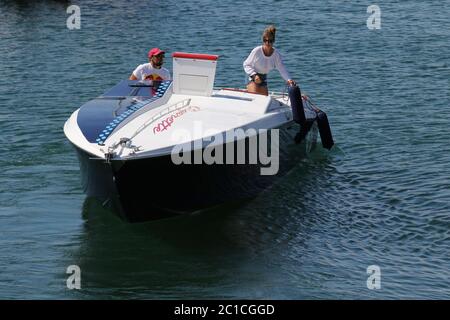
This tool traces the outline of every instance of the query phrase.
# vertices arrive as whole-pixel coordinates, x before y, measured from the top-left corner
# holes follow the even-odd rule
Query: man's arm
[[[142,65],[139,65],[132,73],[129,78],[129,80],[139,80],[138,77],[138,76],[140,77],[141,75]]]

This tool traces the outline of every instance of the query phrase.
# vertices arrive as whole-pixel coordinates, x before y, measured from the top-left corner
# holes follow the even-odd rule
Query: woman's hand
[[[259,75],[257,73],[254,77],[254,82],[257,84],[261,84],[262,82],[262,81]]]
[[[294,80],[290,79],[287,81],[287,84],[291,86],[295,86],[296,84],[296,82]]]

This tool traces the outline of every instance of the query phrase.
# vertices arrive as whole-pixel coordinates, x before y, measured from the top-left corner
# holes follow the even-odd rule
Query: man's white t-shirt
[[[170,72],[165,68],[162,67],[158,69],[153,67],[150,63],[140,64],[133,72],[133,75],[139,80],[171,80]]]

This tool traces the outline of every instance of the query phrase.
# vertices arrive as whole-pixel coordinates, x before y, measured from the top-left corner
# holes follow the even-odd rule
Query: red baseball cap
[[[150,58],[155,55],[161,54],[162,53],[164,54],[165,52],[158,48],[152,48],[148,53],[148,58]]]

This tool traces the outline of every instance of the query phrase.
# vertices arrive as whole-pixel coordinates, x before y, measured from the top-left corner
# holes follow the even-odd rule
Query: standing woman
[[[249,77],[249,82],[247,85],[248,92],[263,94],[268,96],[267,75],[271,69],[277,69],[285,81],[290,85],[295,85],[295,81],[292,80],[282,60],[282,58],[278,50],[273,47],[275,40],[275,36],[276,30],[275,26],[271,25],[264,30],[262,37],[263,45],[254,48],[243,64],[245,72]]]

